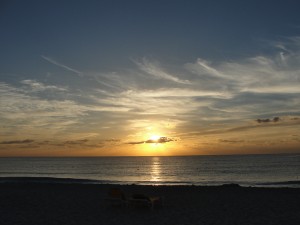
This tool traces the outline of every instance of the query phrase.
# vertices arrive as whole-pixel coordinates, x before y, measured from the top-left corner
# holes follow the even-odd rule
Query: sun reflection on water
[[[150,171],[151,175],[151,181],[154,182],[159,182],[161,179],[161,165],[160,158],[158,157],[154,157],[152,158],[151,173]]]

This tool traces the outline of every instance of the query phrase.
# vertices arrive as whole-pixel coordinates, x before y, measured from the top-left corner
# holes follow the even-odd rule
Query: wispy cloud
[[[25,144],[32,143],[35,141],[33,140],[27,139],[25,140],[19,140],[5,141],[0,142],[0,144],[4,145],[19,144]]]
[[[34,92],[49,91],[47,90],[54,91],[61,91],[63,92],[69,90],[65,87],[61,87],[53,85],[46,85],[40,82],[33,80],[22,80],[21,83],[29,86],[31,90],[30,91]]]
[[[80,76],[82,75],[82,72],[79,71],[63,64],[58,62],[55,60],[48,57],[42,55],[41,57],[45,60],[49,62],[50,62],[50,63],[65,69],[66,70],[73,72]]]
[[[129,90],[125,92],[123,92],[124,95],[131,96],[138,96],[142,98],[150,97],[155,98],[162,98],[175,97],[179,98],[190,97],[203,97],[207,96],[219,98],[226,98],[230,97],[230,93],[225,93],[221,91],[197,90],[193,89],[181,88],[161,88],[154,90]]]
[[[211,62],[209,62],[200,58],[199,57],[193,67],[193,72],[198,74],[199,75],[203,75],[208,74],[212,76],[223,78],[230,79],[230,77],[224,74],[217,69],[211,66]]]
[[[61,132],[68,127],[72,126],[77,123],[79,118],[85,114],[89,109],[85,106],[79,105],[70,100],[51,100],[33,95],[22,87],[18,88],[4,83],[0,83],[0,102],[1,107],[0,112],[0,117],[3,128],[1,129],[5,133],[12,133],[16,136],[36,136],[35,133],[42,135],[47,132],[49,136],[52,134]]]
[[[160,137],[157,139],[148,139],[144,141],[136,141],[126,143],[128,144],[134,144],[132,145],[141,144],[162,144],[170,142],[175,141],[175,139],[166,137]]]
[[[187,138],[193,138],[191,137],[197,138],[201,137],[208,135],[218,136],[227,135],[232,135],[237,138],[237,137],[250,134],[256,136],[259,134],[264,133],[264,135],[268,135],[274,133],[269,131],[272,130],[279,129],[283,130],[287,128],[292,128],[290,129],[297,132],[298,128],[300,124],[300,119],[297,117],[292,117],[286,116],[281,118],[275,117],[272,119],[261,119],[255,120],[255,124],[253,121],[249,121],[242,123],[238,123],[234,122],[232,125],[228,124],[223,124],[223,126],[213,127],[212,125],[208,130],[208,128],[201,130],[184,133],[181,134],[182,137]],[[276,135],[281,136],[290,135],[294,135],[294,133],[291,134],[287,133],[285,134],[279,133]]]
[[[157,65],[155,63],[151,62],[145,58],[143,58],[141,62],[137,61],[134,61],[135,63],[140,69],[148,74],[158,78],[158,79],[162,79],[172,81],[176,83],[185,84],[190,84],[192,83],[188,80],[183,80],[177,77],[166,72]]]

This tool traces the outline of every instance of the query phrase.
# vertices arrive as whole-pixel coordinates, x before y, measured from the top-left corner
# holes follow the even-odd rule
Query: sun
[[[160,138],[160,136],[158,135],[153,135],[148,139],[154,142],[158,141]]]
[[[160,132],[161,133],[155,132],[147,133],[143,136],[145,138],[144,139],[141,143],[143,144],[137,145],[141,155],[150,156],[169,155],[171,154],[169,148],[174,143],[170,144],[166,144],[172,141],[172,139],[167,137],[167,136]]]

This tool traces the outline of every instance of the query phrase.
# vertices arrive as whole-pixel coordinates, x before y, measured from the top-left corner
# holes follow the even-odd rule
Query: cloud
[[[219,78],[231,79],[230,76],[227,75],[212,66],[211,67],[211,62],[205,60],[200,58],[198,58],[195,64],[190,64],[190,69],[192,69],[192,73],[193,72],[201,76],[204,75],[208,75],[213,76]],[[187,63],[188,69],[189,67]]]
[[[243,143],[246,141],[242,140],[233,140],[221,139],[218,141],[222,143],[235,144]]]
[[[132,116],[137,114],[142,115],[162,115],[166,116],[171,114],[184,113],[192,109],[197,109],[201,105],[206,104],[206,101],[201,102],[197,102],[193,101],[188,97],[169,96],[167,95],[154,97],[148,96],[143,96],[145,95],[152,94],[142,91],[134,91],[130,90],[128,91],[119,93],[119,94],[96,100],[102,106],[98,106],[99,110],[107,108],[112,111],[127,112],[131,114]]]
[[[118,143],[122,141],[120,139],[116,139],[113,138],[104,140],[105,142],[114,143]]]
[[[291,120],[300,120],[300,118],[298,117],[292,117]]]
[[[131,145],[140,144],[144,144],[146,142],[144,141],[137,141],[135,142],[134,140],[133,142],[129,142],[126,144],[133,144]]]
[[[159,137],[157,140],[149,139],[146,141],[144,142],[147,143],[165,143],[169,142],[174,141],[173,139],[166,137]]]
[[[79,71],[63,64],[58,62],[57,61],[50,58],[42,55],[41,57],[52,64],[53,64],[62,68],[68,71],[74,72],[75,73],[80,76],[83,74]]]
[[[248,58],[221,62],[210,62],[204,59],[198,58],[196,62],[183,65],[176,65],[167,69],[163,65],[144,58],[133,62],[138,66],[138,70],[133,69],[129,71],[116,72],[94,75],[99,87],[93,94],[90,90],[86,92],[87,100],[93,101],[89,107],[91,111],[120,113],[130,117],[151,115],[170,116],[180,115],[182,121],[186,118],[193,122],[197,120],[202,122],[209,119],[224,120],[239,118],[239,120],[250,119],[267,116],[280,108],[279,114],[285,115],[291,112],[295,114],[299,111],[296,106],[299,102],[299,68],[292,58],[297,58],[299,54],[291,44],[281,43],[287,49],[294,49],[285,52],[284,57],[285,64],[282,63],[282,48],[278,54],[270,55],[259,55]],[[152,80],[143,75],[151,75]],[[182,76],[175,76],[179,71]]]
[[[275,117],[272,119],[268,119],[270,118],[264,119],[258,119],[256,120],[258,124],[259,123],[267,123],[274,122],[275,123],[279,121],[281,119],[279,117]]]
[[[63,92],[68,91],[68,89],[64,87],[62,87],[51,85],[46,85],[37,81],[33,80],[22,80],[21,83],[29,86],[30,87],[30,91],[34,92],[38,92],[47,91],[47,90],[57,92],[57,91],[61,91]]]
[[[161,144],[169,142],[175,141],[175,139],[166,137],[160,137],[157,139],[150,139],[143,141],[136,141],[126,143],[128,144],[134,144],[132,145],[139,144],[153,144],[153,143],[157,144]]]
[[[141,90],[135,91],[137,90],[130,90],[123,92],[124,95],[131,96],[138,96],[142,98],[149,98],[147,97],[154,98],[158,98],[175,97],[179,98],[186,97],[201,97],[206,96],[218,98],[227,98],[231,96],[227,94],[222,92],[214,91],[198,90],[183,88],[158,88],[160,89],[152,90]]]
[[[183,84],[191,84],[191,82],[187,80],[184,80],[180,79],[177,77],[166,72],[157,65],[156,65],[145,58],[140,62],[136,61],[134,61],[137,66],[143,71],[150,75],[151,75],[160,79],[168,80],[176,83]]]
[[[237,135],[237,137],[233,139],[236,140],[243,134],[248,134],[252,133],[255,137],[259,132],[263,131],[266,136],[272,130],[279,129],[283,129],[287,131],[288,128],[293,132],[298,132],[297,128],[299,127],[300,121],[299,117],[283,116],[285,117],[275,117],[271,119],[264,119],[259,123],[256,119],[254,124],[253,121],[249,121],[237,122],[237,119],[228,121],[215,127],[210,123],[210,127],[205,127],[203,128],[199,127],[198,130],[190,131],[191,132],[178,133],[178,137],[179,136],[185,139],[196,138],[202,137],[206,135],[216,135],[220,136],[227,135],[233,136]],[[229,140],[220,138],[219,141],[224,140]],[[257,123],[265,124],[263,125],[258,125]],[[209,122],[215,122],[213,120]]]
[[[82,145],[88,142],[88,139],[80,139],[82,140],[65,141],[64,144],[71,145]]]
[[[279,93],[281,94],[300,93],[299,83],[300,77],[300,67],[297,61],[300,60],[300,41],[296,38],[280,43],[280,51],[272,55],[259,55],[248,58],[219,62],[209,62],[203,59],[198,59],[193,63],[187,63],[185,66],[187,70],[196,75],[201,79],[203,83],[198,83],[200,88],[207,89],[214,91],[218,90],[226,90],[233,95],[236,93],[240,94],[244,92],[259,93]],[[278,43],[274,46],[278,49]],[[195,78],[192,82],[195,82]]]
[[[49,136],[62,132],[67,128],[73,126],[79,122],[80,117],[84,116],[90,109],[86,106],[77,104],[76,102],[69,100],[48,100],[41,96],[34,96],[31,91],[28,92],[26,88],[22,87],[18,88],[5,83],[0,83],[0,116],[3,134],[7,133],[12,135],[20,136],[35,135],[41,135],[47,132]]]
[[[19,140],[5,141],[0,142],[0,144],[4,145],[17,144],[27,144],[32,143],[35,141],[30,139],[26,139],[24,140]]]

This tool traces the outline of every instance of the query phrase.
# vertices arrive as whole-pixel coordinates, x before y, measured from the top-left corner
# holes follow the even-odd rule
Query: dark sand
[[[131,194],[139,193],[164,197],[164,206],[153,210],[145,208],[117,207],[109,206],[105,200],[108,190],[112,185],[57,183],[46,182],[44,183],[25,180],[20,183],[9,182],[0,184],[0,225],[67,225],[71,224],[90,225],[112,224],[121,225],[131,224],[135,225],[149,224],[153,225],[158,224],[182,225],[187,224],[201,224],[205,225],[214,224],[232,224],[283,225],[300,225],[300,189],[286,188],[251,188],[231,186],[223,187],[171,186],[146,186],[130,185],[120,186],[129,198]]]

